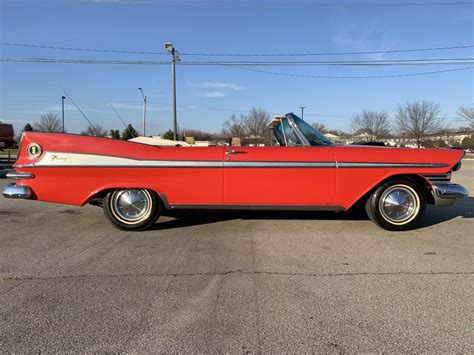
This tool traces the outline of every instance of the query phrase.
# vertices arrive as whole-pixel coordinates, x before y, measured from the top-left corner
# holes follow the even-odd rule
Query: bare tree
[[[88,126],[85,131],[82,132],[82,136],[83,135],[98,137],[104,137],[107,135],[107,131],[101,126],[97,124],[95,126],[94,124]]]
[[[242,139],[246,136],[244,125],[245,117],[246,116],[240,115],[238,118],[238,116],[234,114],[230,116],[230,118],[225,121],[223,125],[222,135],[227,138],[238,137]]]
[[[367,134],[371,141],[379,139],[387,138],[390,134],[391,125],[388,116],[386,112],[380,111],[369,111],[363,110],[361,114],[358,114],[353,117],[351,121],[351,126],[354,133],[359,134]]]
[[[439,105],[429,101],[423,100],[425,101],[418,101],[411,103],[407,103],[403,105],[399,105],[395,117],[398,128],[401,134],[409,138],[415,139],[418,147],[421,147],[423,139],[428,135],[440,131],[443,127],[444,118],[440,114]]]
[[[245,131],[250,142],[256,144],[267,143],[269,134],[267,127],[267,125],[270,120],[270,115],[264,110],[260,108],[252,108],[248,115],[246,115],[244,121],[244,125]]]
[[[252,108],[248,114],[238,116],[234,114],[224,122],[221,135],[226,138],[237,137],[246,142],[246,143],[259,144],[265,143],[266,144],[270,142],[270,133],[266,126],[270,120],[270,115],[264,110],[260,108]]]
[[[471,129],[474,129],[474,106],[469,106],[471,107],[465,106],[461,106],[458,111],[458,116],[469,123]]]
[[[324,124],[316,122],[315,122],[311,124],[313,128],[322,133],[326,133],[328,131],[325,126]]]
[[[62,125],[57,115],[51,112],[48,112],[48,113],[41,115],[39,121],[34,122],[33,125],[35,131],[42,132],[54,133],[55,132],[62,132]]]
[[[185,137],[193,137],[195,140],[202,141],[214,140],[216,138],[213,134],[199,130],[195,129],[183,129],[180,131],[184,132]]]

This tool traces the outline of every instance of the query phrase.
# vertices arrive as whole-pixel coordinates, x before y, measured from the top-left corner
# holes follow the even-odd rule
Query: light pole
[[[165,50],[166,50],[171,54],[172,58],[172,73],[173,95],[173,137],[176,142],[177,139],[177,120],[176,97],[176,73],[175,69],[176,61],[180,61],[180,59],[176,54],[176,50],[170,42],[165,42],[164,45]]]
[[[143,113],[143,136],[146,136],[145,132],[146,126],[146,109],[147,97],[144,93],[142,88],[138,88],[139,91],[141,92],[144,104]]]
[[[63,96],[61,97],[62,101],[62,133],[65,133],[65,121],[64,106],[64,102],[66,98],[66,96]]]
[[[299,107],[301,110],[301,118],[304,119],[304,109],[307,107]]]

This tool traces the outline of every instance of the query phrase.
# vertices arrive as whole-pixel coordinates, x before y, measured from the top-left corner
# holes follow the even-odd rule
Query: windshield
[[[326,137],[321,133],[315,129],[309,124],[302,119],[294,115],[293,116],[294,121],[300,130],[306,138],[311,146],[331,145],[335,144],[331,140]]]

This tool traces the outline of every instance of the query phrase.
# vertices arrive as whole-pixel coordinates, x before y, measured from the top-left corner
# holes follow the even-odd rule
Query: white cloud
[[[342,48],[343,48],[343,51],[382,51],[391,49],[395,43],[391,37],[389,38],[386,33],[383,32],[375,20],[372,20],[366,25],[364,30],[360,31],[360,28],[354,23],[348,23],[344,26],[339,26],[336,33],[331,37],[331,41]],[[373,60],[382,60],[386,59],[386,55],[383,53],[375,53],[371,54],[367,54],[368,59]]]
[[[197,96],[209,98],[218,98],[223,97],[226,95],[222,92],[218,91],[206,91],[204,92],[198,93]]]
[[[10,119],[0,118],[0,122],[7,123],[12,123],[10,122],[17,123],[31,123],[31,120],[26,120],[11,118]]]
[[[138,110],[142,111],[143,109],[143,104],[136,104],[116,103],[111,103],[112,106],[117,109],[132,110]],[[147,106],[147,111],[170,111],[171,109],[170,105],[152,104],[148,103]]]
[[[86,112],[101,113],[108,113],[109,111],[101,109],[97,109],[88,107],[86,106],[82,105],[78,107],[80,107],[82,111]],[[43,112],[43,113],[48,112],[53,112],[60,111],[62,110],[61,105],[51,105],[44,107]],[[66,111],[78,111],[77,109],[74,105],[70,104],[65,104],[64,109]]]
[[[201,87],[206,88],[226,89],[237,91],[244,90],[248,89],[247,88],[243,86],[233,83],[225,82],[211,81],[209,82],[205,82],[201,84]]]

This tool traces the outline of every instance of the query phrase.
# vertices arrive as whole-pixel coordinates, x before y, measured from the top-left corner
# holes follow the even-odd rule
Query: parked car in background
[[[15,148],[16,144],[14,138],[14,133],[13,126],[10,124],[0,122],[0,149],[7,148]]]
[[[15,164],[16,171],[7,176],[20,181],[6,186],[3,192],[4,197],[29,199],[75,205],[94,204],[102,206],[106,217],[117,228],[131,231],[147,229],[153,225],[161,214],[177,209],[194,210],[208,209],[227,210],[321,210],[342,212],[362,203],[369,217],[378,225],[389,230],[406,230],[414,226],[422,217],[427,204],[449,206],[459,197],[467,196],[467,190],[462,186],[450,182],[451,173],[458,170],[465,152],[456,150],[413,149],[367,146],[348,146],[336,145],[302,119],[291,113],[276,117],[268,124],[280,146],[250,147],[166,147],[76,135],[27,132],[23,135],[18,159]]]

